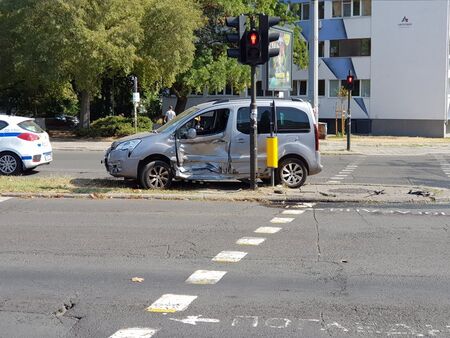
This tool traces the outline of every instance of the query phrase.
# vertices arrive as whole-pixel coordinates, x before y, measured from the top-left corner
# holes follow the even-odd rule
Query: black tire
[[[145,165],[142,169],[139,176],[139,182],[142,187],[146,189],[166,189],[170,188],[173,179],[173,175],[171,167],[165,162],[161,161],[152,161]]]
[[[282,160],[277,171],[277,183],[281,183],[281,184],[290,188],[298,188],[302,186],[305,182],[307,177],[307,171],[306,167],[302,161],[296,158],[287,158]]]
[[[9,152],[5,152],[0,154],[0,175],[4,175],[8,176],[13,175],[19,175],[22,173],[23,169],[23,165],[21,160],[16,154]]]

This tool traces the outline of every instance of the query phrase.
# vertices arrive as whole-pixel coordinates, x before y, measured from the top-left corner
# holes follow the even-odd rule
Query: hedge
[[[90,128],[82,128],[77,130],[77,135],[84,137],[120,137],[130,135],[135,133],[135,130],[132,118],[125,117],[121,116],[108,116],[108,117],[99,119],[93,122],[90,126]],[[152,122],[149,117],[143,116],[138,116],[138,132],[151,131],[153,126]]]

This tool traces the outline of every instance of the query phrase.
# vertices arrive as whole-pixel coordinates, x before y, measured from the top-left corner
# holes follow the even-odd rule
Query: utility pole
[[[134,116],[133,116],[135,132],[137,133],[137,108],[139,104],[140,100],[140,96],[138,90],[138,83],[137,76],[133,76],[133,97],[132,101],[133,101],[134,112]]]
[[[312,106],[315,117],[317,123],[319,118],[318,105],[318,50],[319,30],[318,7],[318,0],[310,0],[310,15],[311,27],[309,41],[309,61],[308,84],[308,98]]]
[[[346,122],[347,138],[347,151],[350,151],[351,141],[351,113],[350,106],[352,91],[354,88],[354,77],[351,73],[351,71],[350,70],[346,80],[346,88],[348,92],[348,101],[347,118]]]

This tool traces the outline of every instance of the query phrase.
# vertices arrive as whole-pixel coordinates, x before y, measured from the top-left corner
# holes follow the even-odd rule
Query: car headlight
[[[131,152],[140,144],[142,140],[138,139],[134,140],[131,140],[123,142],[117,145],[116,150],[122,150]]]

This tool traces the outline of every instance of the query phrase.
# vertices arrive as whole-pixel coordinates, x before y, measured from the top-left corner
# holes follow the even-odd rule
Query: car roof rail
[[[230,100],[228,99],[218,99],[220,100],[215,100],[213,104],[213,105],[218,104],[230,102]]]
[[[303,99],[299,98],[291,97],[292,102],[293,101],[300,102],[305,102]]]

